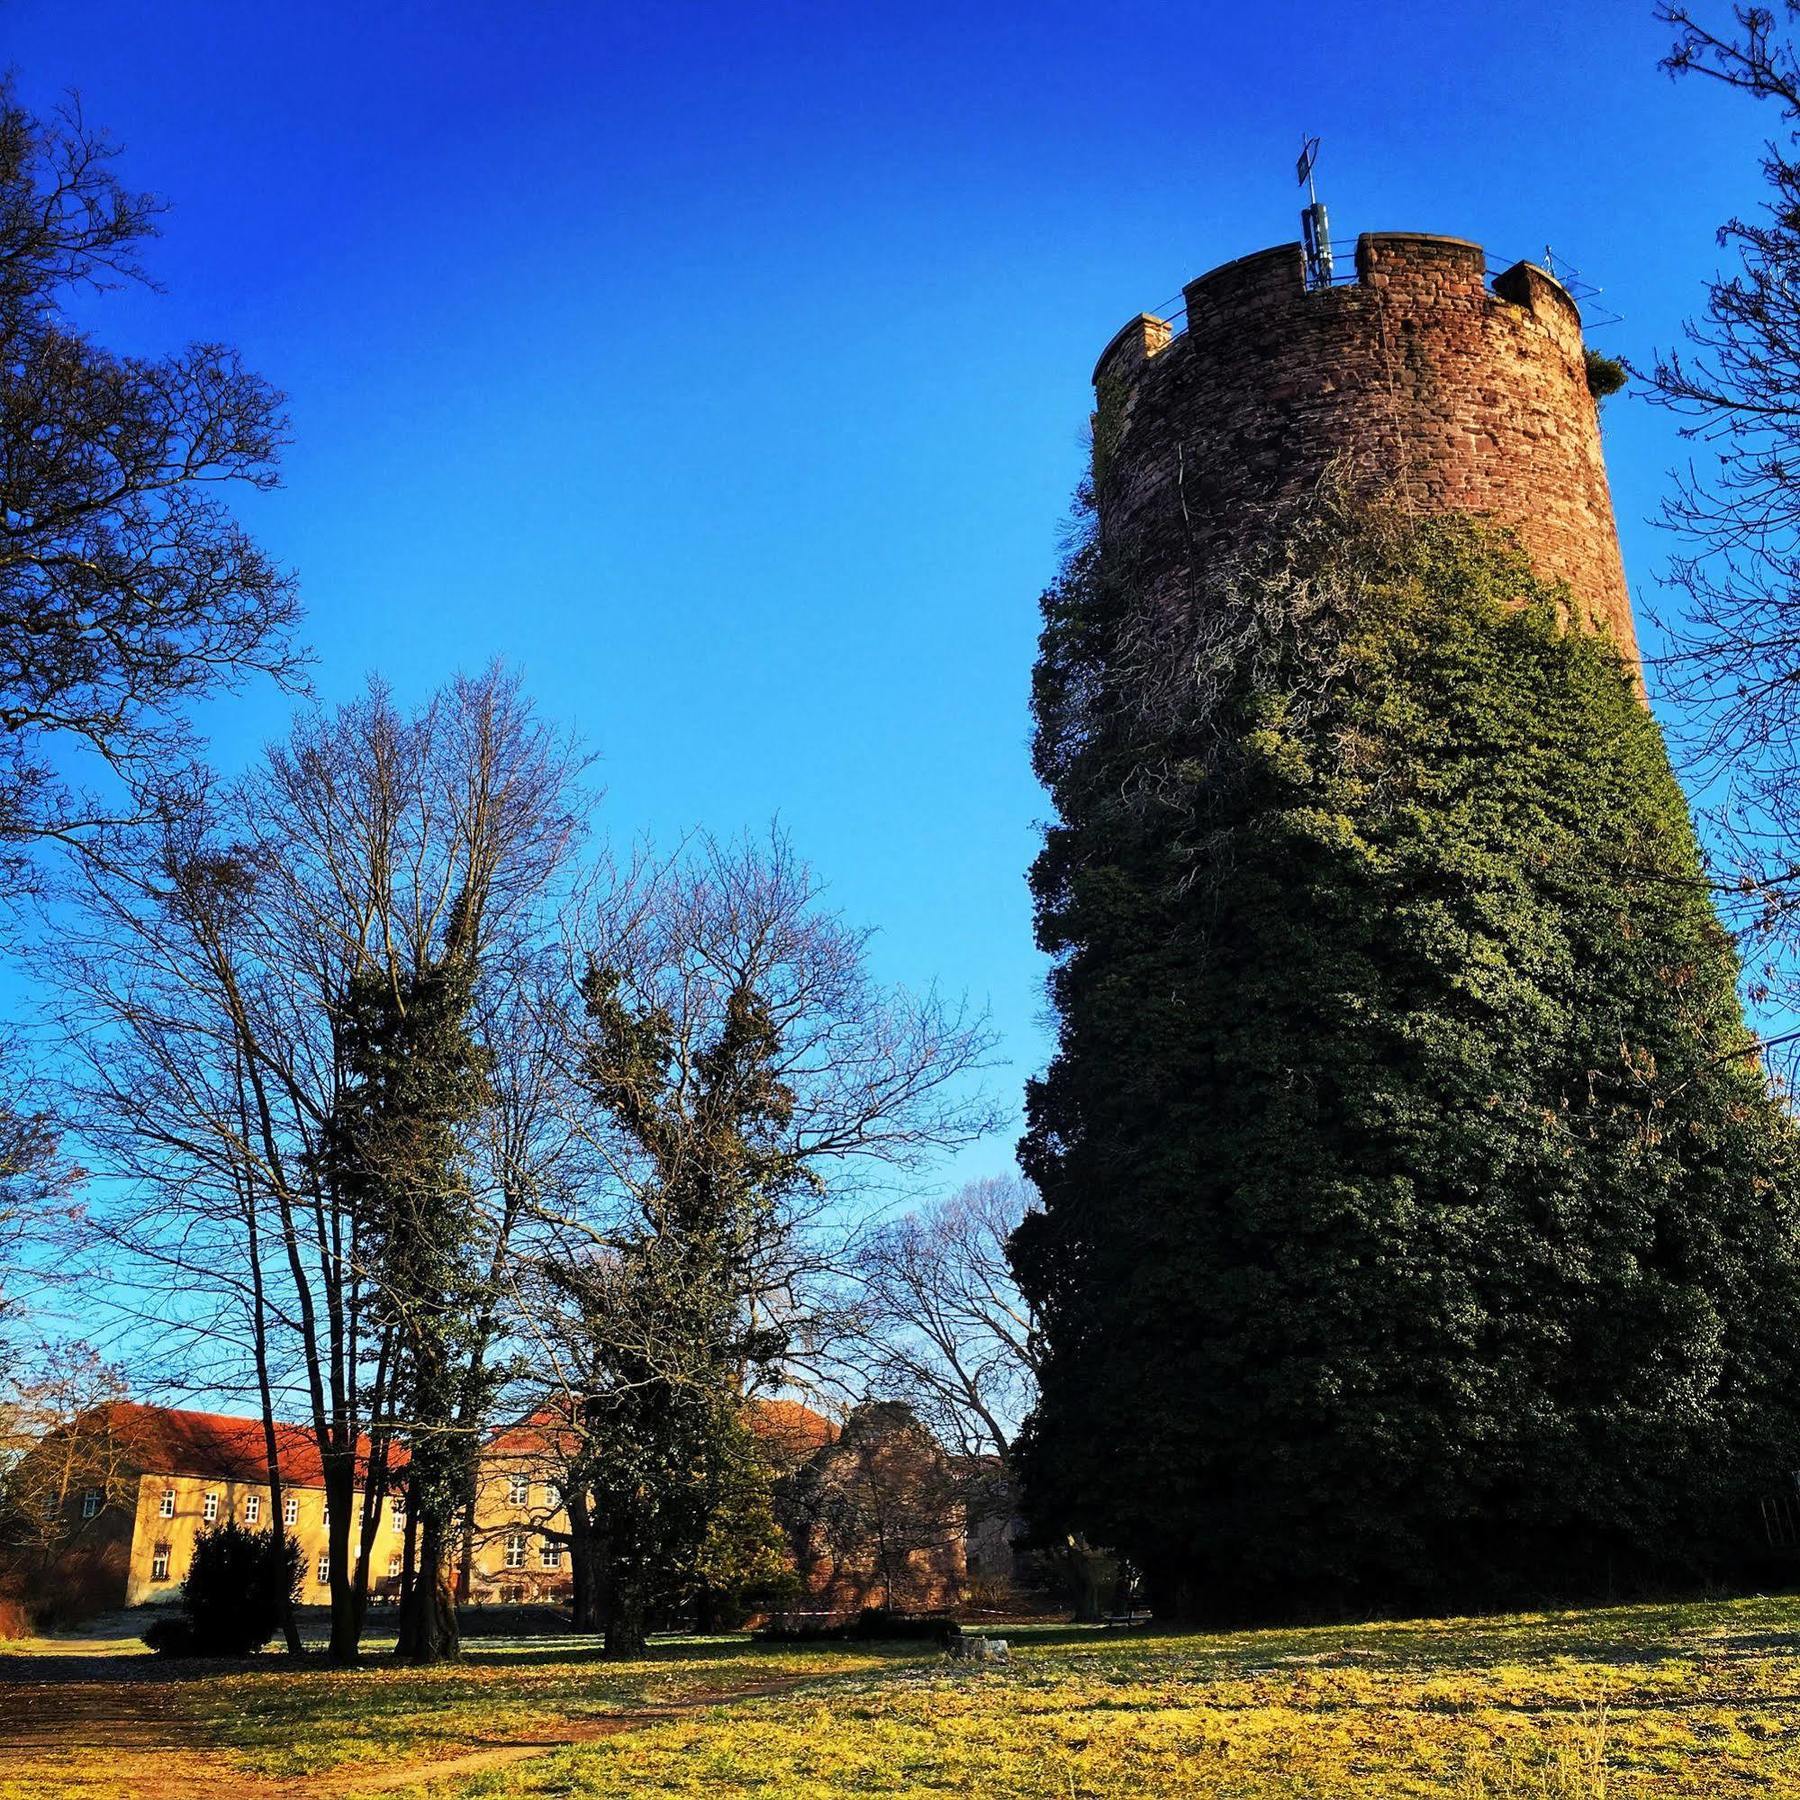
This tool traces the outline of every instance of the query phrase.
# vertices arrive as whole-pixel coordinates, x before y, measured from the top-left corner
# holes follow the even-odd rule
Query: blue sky
[[[879,925],[880,973],[985,998],[1005,1038],[1007,1094],[1048,1054],[1024,875],[1044,803],[1028,770],[1026,700],[1036,612],[1082,455],[1092,361],[1119,324],[1218,262],[1297,235],[1293,159],[1303,130],[1324,136],[1320,183],[1337,233],[1412,228],[1472,236],[1506,259],[1555,246],[1625,318],[1593,341],[1634,358],[1674,339],[1716,263],[1715,226],[1760,198],[1754,156],[1774,117],[1700,82],[1669,83],[1647,0],[1201,5],[667,5],[0,0],[0,53],[35,106],[71,87],[126,146],[125,177],[176,202],[152,261],[168,292],[106,299],[94,324],[123,349],[224,338],[292,396],[285,488],[244,511],[302,582],[320,692],[340,697],[378,668],[407,696],[501,655],[600,752],[610,833],[758,826],[778,812],[850,918]],[[1608,456],[1633,587],[1650,600],[1669,546],[1647,522],[1680,451],[1669,419],[1624,395],[1607,406]],[[209,705],[201,721],[227,767],[280,728],[286,703],[262,690]],[[944,1178],[1006,1166],[1013,1130],[962,1156]]]

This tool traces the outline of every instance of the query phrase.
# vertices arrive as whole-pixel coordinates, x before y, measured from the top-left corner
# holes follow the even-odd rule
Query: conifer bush
[[[229,1520],[197,1536],[191,1565],[181,1587],[182,1618],[158,1621],[145,1636],[152,1648],[164,1654],[200,1656],[244,1656],[261,1649],[280,1631],[284,1604],[291,1603],[299,1586],[301,1553],[298,1542],[277,1527],[258,1531]]]
[[[1570,609],[1505,536],[1464,519],[1418,522],[1351,508],[1328,493],[1275,533],[1259,559],[1216,571],[1178,604],[1137,593],[1124,555],[1083,546],[1049,596],[1034,692],[1037,767],[1057,807],[1031,878],[1061,1044],[1030,1096],[1022,1160],[1045,1202],[1014,1238],[1015,1269],[1045,1323],[1043,1394],[1020,1447],[1027,1502],[1045,1531],[1083,1531],[1136,1562],[1161,1613],[1242,1616],[1539,1599],[1753,1571],[1766,1549],[1756,1501],[1790,1482],[1796,1448],[1796,1138],[1741,1019],[1735,949],[1714,914],[1685,801],[1630,674],[1609,641],[1565,629]]]

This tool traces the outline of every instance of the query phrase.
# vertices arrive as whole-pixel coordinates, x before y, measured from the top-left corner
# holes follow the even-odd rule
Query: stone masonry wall
[[[1097,493],[1104,536],[1151,552],[1154,577],[1177,579],[1198,559],[1254,535],[1265,508],[1312,488],[1330,461],[1341,457],[1355,479],[1423,512],[1467,511],[1511,526],[1543,576],[1567,581],[1586,624],[1612,635],[1635,668],[1637,645],[1604,466],[1595,401],[1587,388],[1579,313],[1563,287],[1534,265],[1518,263],[1488,287],[1482,248],[1462,240],[1415,234],[1366,234],[1358,240],[1356,283],[1308,292],[1298,244],[1267,250],[1217,268],[1186,287],[1188,330],[1177,338],[1166,321],[1142,314],[1115,337],[1095,367]]]

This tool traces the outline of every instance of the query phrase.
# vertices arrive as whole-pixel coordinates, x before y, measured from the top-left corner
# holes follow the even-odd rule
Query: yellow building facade
[[[91,1486],[75,1480],[66,1503],[70,1529],[56,1579],[85,1612],[175,1600],[202,1532],[230,1522],[258,1531],[276,1523],[268,1475],[270,1446],[261,1420],[120,1401],[83,1417],[70,1431],[86,1447],[75,1460],[90,1470]],[[452,1560],[458,1598],[468,1604],[568,1603],[573,1587],[567,1520],[556,1475],[567,1432],[547,1410],[489,1435],[478,1463],[472,1517],[462,1522]],[[279,1424],[275,1448],[281,1476],[281,1525],[301,1547],[300,1605],[326,1606],[330,1597],[330,1521],[321,1460],[311,1431]],[[753,1401],[751,1427],[782,1463],[796,1466],[834,1441],[835,1428],[795,1401]],[[380,1499],[368,1552],[368,1593],[377,1606],[398,1598],[405,1563],[407,1524],[402,1498],[393,1491]],[[351,1543],[356,1553],[365,1503],[359,1487]]]
[[[198,1533],[230,1520],[251,1529],[266,1529],[273,1521],[268,1486],[220,1476],[149,1472],[138,1477],[136,1500],[131,1513],[125,1604],[135,1605],[173,1596],[188,1571]],[[288,1488],[283,1492],[283,1526],[302,1548],[300,1604],[329,1604],[329,1516],[324,1488]],[[382,1504],[371,1554],[371,1586],[386,1571],[399,1578],[404,1542],[404,1509],[395,1503]]]
[[[109,1409],[107,1475],[69,1494],[72,1576],[78,1565],[82,1587],[99,1605],[142,1605],[175,1598],[190,1567],[199,1533],[230,1521],[258,1531],[276,1522],[261,1421],[168,1408],[121,1404]],[[539,1433],[514,1430],[500,1434],[490,1445],[478,1472],[472,1530],[465,1527],[454,1554],[459,1598],[478,1603],[566,1600],[570,1587],[565,1516]],[[317,1450],[310,1434],[285,1426],[278,1429],[277,1450],[283,1476],[280,1523],[301,1548],[299,1604],[327,1606],[330,1595],[330,1516]],[[402,1498],[392,1494],[379,1499],[368,1553],[370,1597],[378,1604],[397,1598],[404,1566],[407,1522]],[[364,1502],[358,1493],[351,1554],[359,1544]]]

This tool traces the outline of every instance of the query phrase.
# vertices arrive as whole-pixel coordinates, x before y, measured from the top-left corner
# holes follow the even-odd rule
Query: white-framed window
[[[317,1563],[317,1583],[322,1586],[329,1584],[330,1574],[329,1552],[320,1552]]]
[[[160,1582],[169,1580],[170,1568],[170,1545],[165,1542],[155,1544],[151,1564],[151,1580]]]
[[[330,1517],[329,1502],[328,1498],[322,1502],[321,1508],[320,1523],[322,1528],[328,1528]]]
[[[404,1563],[403,1554],[399,1552],[390,1553],[388,1564],[388,1577],[393,1578],[398,1578],[402,1575]]]
[[[165,1490],[161,1495],[159,1507],[159,1516],[163,1518],[170,1518],[174,1516],[176,1496],[173,1490]]]
[[[284,1498],[283,1513],[283,1523],[289,1527],[298,1523],[299,1505],[297,1497],[289,1496]]]
[[[218,1516],[219,1504],[219,1497],[217,1492],[207,1492],[204,1497],[203,1504],[203,1520],[208,1523],[216,1522]]]
[[[261,1497],[256,1495],[251,1495],[246,1497],[244,1504],[244,1517],[247,1524],[255,1525],[259,1522],[261,1511]]]
[[[550,1570],[560,1569],[562,1565],[562,1551],[559,1545],[552,1543],[545,1543],[539,1546],[540,1565],[543,1569]]]
[[[515,1506],[527,1506],[530,1502],[531,1483],[527,1475],[515,1474],[509,1477],[508,1494],[508,1503]]]
[[[505,1541],[505,1567],[510,1570],[523,1569],[526,1565],[527,1537],[522,1533],[514,1533],[508,1535]]]
[[[82,1519],[91,1519],[101,1511],[103,1496],[100,1490],[90,1489],[83,1494],[81,1513]]]
[[[406,1525],[406,1503],[403,1496],[397,1496],[390,1502],[389,1516],[391,1528],[397,1532],[404,1532]]]

